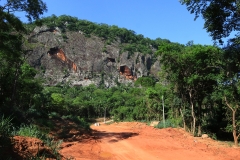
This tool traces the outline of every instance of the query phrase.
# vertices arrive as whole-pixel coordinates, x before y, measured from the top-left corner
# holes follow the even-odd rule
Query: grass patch
[[[27,125],[23,124],[17,129],[13,129],[15,130],[11,133],[15,136],[17,135],[19,136],[34,137],[40,139],[41,139],[41,140],[46,138],[46,134],[43,134],[43,132],[39,130],[37,126],[33,125]]]

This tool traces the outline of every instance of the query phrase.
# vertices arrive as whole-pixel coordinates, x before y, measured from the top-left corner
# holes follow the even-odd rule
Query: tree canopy
[[[5,4],[0,5],[0,97],[1,95],[0,106],[1,114],[12,114],[16,111],[26,110],[31,104],[35,102],[37,96],[41,91],[41,86],[34,77],[36,72],[30,65],[25,63],[24,55],[27,51],[23,49],[23,38],[25,33],[25,29],[21,21],[14,14],[15,11],[21,11],[26,13],[26,16],[30,21],[41,18],[39,16],[47,9],[46,6],[47,5],[40,0],[7,0]]]
[[[40,18],[40,15],[47,11],[47,7],[45,3],[41,0],[7,0],[5,4],[1,5],[0,6],[0,12],[2,16],[2,17],[6,16],[6,13],[9,14],[14,14],[15,11],[20,12],[25,12],[26,14],[25,16],[27,17],[29,21],[35,20]],[[5,14],[3,14],[4,12]]]
[[[212,35],[213,40],[218,40],[220,44],[223,43],[222,38],[227,38],[233,31],[237,31],[239,36],[240,22],[240,1],[236,0],[179,0],[182,4],[186,5],[191,14],[195,13],[195,19],[201,16],[204,18],[205,22],[204,27],[210,34],[211,37]]]
[[[66,15],[57,16],[55,15],[51,15],[53,16],[45,17],[38,21],[35,21],[35,23],[29,25],[39,25],[39,24],[48,26],[49,27],[56,27],[60,28],[63,32],[68,31],[75,31],[80,32],[86,36],[86,37],[90,37],[92,35],[96,36],[101,37],[104,42],[105,40],[105,45],[108,45],[116,41],[120,43],[121,44],[121,48],[120,52],[122,53],[123,52],[128,51],[129,53],[140,52],[144,54],[153,54],[153,52],[158,48],[160,41],[166,41],[160,38],[155,39],[157,40],[153,40],[135,32],[131,30],[125,28],[121,28],[115,25],[110,25],[102,23],[98,24],[99,23],[95,23],[85,20],[78,19],[77,17],[74,17]]]

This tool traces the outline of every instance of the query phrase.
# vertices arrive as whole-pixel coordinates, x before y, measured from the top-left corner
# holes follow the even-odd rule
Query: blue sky
[[[72,0],[66,1],[58,0],[60,1],[48,0],[50,1],[43,0],[48,5],[48,11],[42,16],[45,17],[50,16],[54,14],[58,16],[65,14],[81,19],[88,20],[97,23],[104,23],[110,25],[117,25],[118,27],[125,28],[135,31],[137,34],[141,34],[152,39],[160,38],[164,39],[168,39],[173,42],[177,42],[185,45],[188,41],[193,40],[195,44],[203,44],[212,45],[213,43],[212,39],[203,27],[204,26],[204,22],[202,18],[198,18],[195,22],[194,19],[194,15],[189,13],[186,8],[186,6],[181,5],[178,0],[118,0]],[[21,20],[25,21],[24,16],[22,16]]]

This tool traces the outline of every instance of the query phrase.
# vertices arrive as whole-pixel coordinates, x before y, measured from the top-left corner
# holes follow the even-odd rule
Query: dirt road
[[[65,157],[73,157],[77,160],[147,160],[211,160],[240,160],[240,148],[236,148],[214,141],[211,139],[204,139],[193,137],[182,129],[167,128],[165,129],[156,129],[145,124],[134,122],[124,122],[122,123],[115,123],[110,125],[90,126],[94,131],[91,138],[82,138],[72,142],[68,142],[64,143],[61,152]]]

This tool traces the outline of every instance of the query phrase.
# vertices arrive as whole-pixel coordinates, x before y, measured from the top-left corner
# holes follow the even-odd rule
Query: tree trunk
[[[232,110],[232,125],[233,129],[232,134],[233,132],[234,143],[237,148],[238,145],[238,138],[237,133],[236,118],[236,110]]]
[[[200,137],[202,135],[201,128],[202,123],[201,120],[202,122],[202,117],[201,108],[202,104],[200,103],[198,103],[198,119],[197,117],[198,123],[198,135],[196,136]]]
[[[198,136],[199,138],[202,134],[201,129],[201,125],[199,123],[198,128]]]
[[[164,129],[165,127],[165,114],[164,107],[165,109],[164,104],[164,100],[162,95],[162,100],[163,112],[163,119]]]
[[[106,123],[106,106],[104,109],[104,123]]]
[[[196,118],[194,112],[194,105],[192,100],[192,96],[191,92],[189,92],[190,100],[191,108],[191,112],[193,120],[192,127],[192,131],[193,137],[195,135],[196,123]]]
[[[226,96],[224,97],[225,101],[225,102],[228,107],[232,112],[232,131],[234,140],[234,144],[237,148],[238,144],[239,133],[238,135],[237,131],[236,116],[236,113],[239,106],[236,106],[236,108],[233,108],[228,102]]]
[[[182,117],[184,130],[186,130],[186,124],[183,113],[182,112],[181,108],[180,107],[180,112]]]
[[[88,112],[88,120],[90,117],[89,106],[87,110]]]
[[[15,73],[15,78],[13,83],[12,90],[11,102],[12,104],[11,103],[12,106],[16,105],[16,97],[17,83],[19,75],[19,69],[17,65]]]

